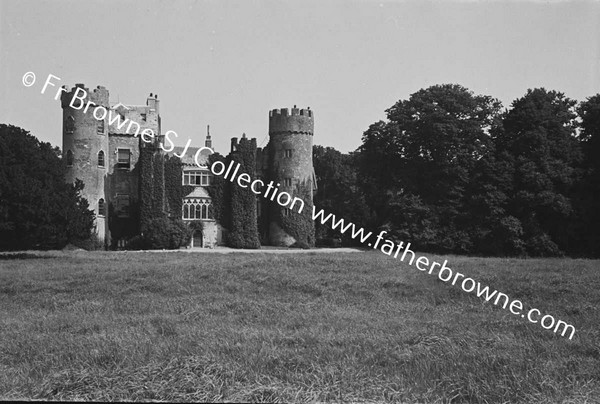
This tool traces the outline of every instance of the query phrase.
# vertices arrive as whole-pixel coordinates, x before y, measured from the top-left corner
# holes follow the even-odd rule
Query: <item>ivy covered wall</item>
[[[234,184],[230,188],[231,202],[231,226],[228,239],[228,243],[231,247],[238,248],[260,248],[260,243],[258,234],[257,217],[257,210],[256,195],[251,191],[249,187],[244,188]],[[234,168],[239,162],[240,166],[238,173],[247,173],[252,178],[256,178],[256,139],[249,139],[242,137],[235,147],[235,150],[230,153],[229,159],[234,162]]]

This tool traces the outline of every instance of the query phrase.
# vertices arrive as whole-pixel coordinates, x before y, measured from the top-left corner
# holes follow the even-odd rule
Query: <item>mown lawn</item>
[[[38,253],[11,259],[0,255],[0,399],[226,401],[312,402],[316,401],[454,403],[600,403],[600,261],[564,259],[491,259],[445,256],[452,268],[577,327],[573,340],[557,335],[403,263],[375,251],[362,253],[270,255],[266,254],[138,253]]]

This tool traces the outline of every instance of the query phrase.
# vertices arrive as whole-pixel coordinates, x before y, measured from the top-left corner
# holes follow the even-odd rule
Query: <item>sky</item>
[[[361,143],[361,135],[373,123],[386,117],[385,110],[420,89],[436,84],[458,83],[478,94],[495,96],[507,107],[530,88],[542,87],[563,92],[569,97],[581,101],[600,92],[600,2],[592,1],[270,1],[115,0],[95,1],[61,0],[46,1],[0,0],[0,122],[20,126],[42,140],[61,147],[62,115],[59,101],[54,101],[54,91],[40,92],[49,73],[61,78],[58,85],[83,83],[91,89],[101,84],[109,89],[112,103],[144,104],[149,93],[159,94],[163,135],[168,129],[177,132],[179,146],[192,139],[192,145],[202,145],[209,124],[215,150],[227,154],[231,138],[245,134],[264,146],[268,138],[268,112],[274,108],[310,107],[315,117],[314,144],[334,147],[343,152],[354,151]],[[23,86],[22,77],[27,71],[36,73],[36,82],[30,87]]]

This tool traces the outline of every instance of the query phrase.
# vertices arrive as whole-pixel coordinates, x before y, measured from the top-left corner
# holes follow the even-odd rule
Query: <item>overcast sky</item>
[[[358,148],[362,134],[372,122],[385,118],[385,109],[420,89],[434,84],[458,83],[478,93],[498,97],[506,107],[529,88],[544,87],[565,92],[568,97],[580,100],[600,92],[600,2],[506,1],[458,1],[454,2],[396,1],[156,1],[88,1],[62,0],[44,1],[0,0],[0,123],[9,123],[25,128],[42,140],[61,146],[61,107],[51,93],[39,94],[45,77],[50,73],[62,78],[61,84],[85,83],[87,87],[105,86],[110,90],[111,101],[143,105],[149,92],[159,94],[163,131],[176,130],[182,146],[191,137],[196,145],[202,144],[209,123],[217,151],[228,153],[229,139],[245,133],[263,145],[268,132],[268,110],[275,108],[309,105],[315,114],[315,144],[334,147],[345,152]],[[22,75],[30,70],[37,75],[37,83],[29,88],[22,85]]]

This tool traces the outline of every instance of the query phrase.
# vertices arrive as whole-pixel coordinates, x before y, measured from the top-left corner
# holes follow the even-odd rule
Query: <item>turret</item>
[[[289,112],[287,108],[269,111],[269,177],[279,189],[304,200],[306,209],[312,210],[313,191],[315,184],[312,155],[314,122],[313,110],[308,109],[299,109],[295,105]],[[310,245],[314,245],[314,224],[312,219],[306,221],[306,212],[299,213],[272,203],[269,209],[269,244],[289,246],[297,241]],[[287,226],[285,222],[304,221],[303,225],[297,225]]]
[[[63,145],[63,159],[67,166],[66,181],[72,183],[78,178],[84,182],[85,186],[82,192],[83,196],[87,199],[90,207],[96,213],[96,231],[100,239],[104,240],[107,234],[108,201],[105,192],[105,180],[109,162],[108,120],[109,100],[109,91],[101,85],[91,91],[82,84],[77,84],[73,89],[63,92],[61,96],[61,103],[63,111],[63,129],[62,133]]]

